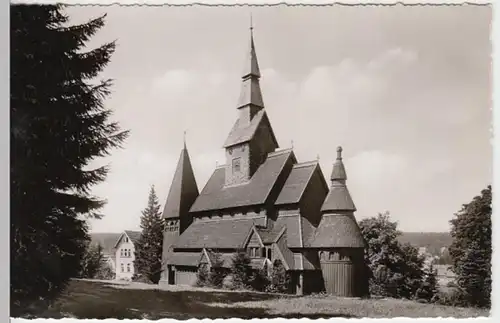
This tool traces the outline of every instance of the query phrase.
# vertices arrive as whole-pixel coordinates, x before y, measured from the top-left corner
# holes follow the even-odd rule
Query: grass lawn
[[[36,316],[42,318],[51,318],[74,317],[80,319],[103,319],[107,318],[130,319],[149,319],[172,318],[176,319],[203,318],[274,318],[278,317],[291,318],[369,317],[469,317],[488,316],[489,312],[485,310],[458,308],[391,299],[380,300],[370,299],[353,299],[314,295],[300,297],[248,292],[240,292],[208,290],[186,287],[173,286],[167,290],[160,290],[155,286],[135,283],[129,284],[114,284],[92,281],[73,280],[67,290],[54,305],[51,309]]]

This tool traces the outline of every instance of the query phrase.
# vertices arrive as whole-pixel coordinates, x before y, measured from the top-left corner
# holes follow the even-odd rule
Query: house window
[[[265,258],[266,256],[266,249],[264,248],[262,248],[260,249],[261,257]]]
[[[124,257],[124,249],[120,249],[120,256],[123,257]]]
[[[125,237],[125,243],[128,243],[129,241],[128,237]]]
[[[130,272],[130,264],[127,264],[127,272]]]
[[[267,257],[270,261],[272,258],[272,251],[270,247],[268,250],[267,248]]]
[[[121,267],[121,272],[124,272],[124,266],[122,262]]]
[[[233,173],[240,172],[241,168],[241,158],[235,158],[234,160],[233,158],[232,165]]]

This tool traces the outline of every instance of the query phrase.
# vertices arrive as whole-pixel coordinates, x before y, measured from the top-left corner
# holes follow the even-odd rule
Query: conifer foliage
[[[112,112],[104,107],[103,101],[110,91],[111,80],[99,80],[98,75],[109,62],[115,47],[114,41],[91,50],[86,48],[87,41],[104,25],[104,16],[80,25],[68,26],[68,19],[60,5],[12,5],[10,12],[10,58],[11,62],[10,89],[10,148],[11,164],[10,171],[11,213],[10,220],[11,278],[10,283],[11,315],[22,315],[31,303],[40,301],[47,303],[58,295],[70,279],[78,274],[89,237],[85,216],[99,218],[98,210],[104,205],[104,201],[90,194],[91,187],[105,180],[108,170],[107,166],[92,168],[89,164],[93,159],[108,155],[112,149],[120,146],[129,134],[121,130],[118,124],[109,121]]]
[[[82,260],[81,270],[79,276],[81,278],[85,278],[104,279],[108,280],[114,278],[114,275],[104,255],[102,246],[99,244],[94,244],[88,243],[87,248]]]
[[[284,293],[288,290],[290,282],[290,277],[285,268],[281,260],[276,259],[273,264],[269,285],[267,289],[269,292],[280,293]]]
[[[141,221],[141,225],[142,233],[135,247],[135,259],[134,264],[138,274],[143,276],[156,285],[160,280],[162,269],[162,246],[164,226],[161,217],[160,206],[154,186],[151,186],[147,206],[142,212]]]
[[[232,287],[235,289],[248,289],[250,286],[252,275],[252,269],[250,264],[251,262],[248,253],[243,250],[241,250],[234,254],[232,261],[231,271],[232,281]]]
[[[492,229],[491,223],[492,207],[491,209],[492,195],[492,189],[490,185],[479,194],[469,203],[464,205],[451,221],[451,234],[453,241],[449,249],[452,260],[452,271],[457,275],[456,282],[460,290],[461,297],[466,305],[485,307],[490,306],[491,282]]]

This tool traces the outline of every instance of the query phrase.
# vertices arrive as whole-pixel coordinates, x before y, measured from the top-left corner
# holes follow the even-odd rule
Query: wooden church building
[[[356,208],[346,186],[346,173],[342,159],[342,148],[337,148],[337,158],[333,164],[330,185],[326,182],[318,161],[298,162],[292,149],[280,149],[264,106],[259,83],[260,74],[253,37],[251,32],[249,53],[242,79],[241,92],[237,106],[239,115],[224,144],[226,163],[216,168],[203,189],[199,193],[186,145],[182,150],[164,208],[163,215],[166,225],[163,244],[163,270],[160,284],[195,284],[198,266],[204,263],[210,266],[214,252],[221,254],[226,267],[231,266],[231,258],[237,250],[246,249],[250,255],[252,268],[258,269],[265,265],[271,266],[276,259],[280,259],[292,278],[290,289],[297,294],[304,294],[323,291],[342,296],[362,296],[367,286],[363,262],[365,244],[354,215]]]

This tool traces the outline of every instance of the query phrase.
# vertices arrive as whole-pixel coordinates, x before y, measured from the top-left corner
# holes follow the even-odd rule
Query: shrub
[[[268,273],[268,267],[266,262],[262,268],[252,273],[251,285],[254,290],[261,291],[266,291],[270,283],[270,281]]]
[[[199,287],[203,287],[208,285],[209,283],[209,274],[208,265],[206,264],[201,264],[198,268],[196,286]]]
[[[287,272],[281,260],[277,259],[273,262],[273,266],[270,279],[270,283],[267,289],[268,292],[279,293],[286,293],[288,290],[290,282],[290,276]]]
[[[214,253],[213,256],[212,265],[210,270],[208,279],[209,283],[209,285],[216,288],[220,288],[224,286],[223,285],[224,280],[227,275],[227,271],[223,266],[223,261],[222,257],[220,253]]]
[[[113,270],[109,264],[108,263],[104,263],[98,271],[95,277],[96,279],[107,280],[112,280],[115,278],[115,274]]]
[[[424,258],[418,254],[418,249],[409,244],[400,244],[397,238],[402,234],[397,229],[397,222],[391,222],[388,212],[377,216],[360,221],[359,225],[368,247],[366,251],[365,257],[368,268],[369,277],[369,292],[373,295],[410,299],[415,297],[415,293],[422,286],[424,273],[423,270]]]
[[[415,298],[419,300],[424,300],[428,302],[434,301],[438,292],[437,274],[437,270],[433,267],[432,262],[424,272],[424,279],[421,285],[417,291],[416,290]]]
[[[245,251],[240,250],[233,256],[232,261],[231,271],[232,279],[232,289],[248,289],[250,285],[251,276],[252,272],[252,269],[250,265],[250,259],[248,255]]]

